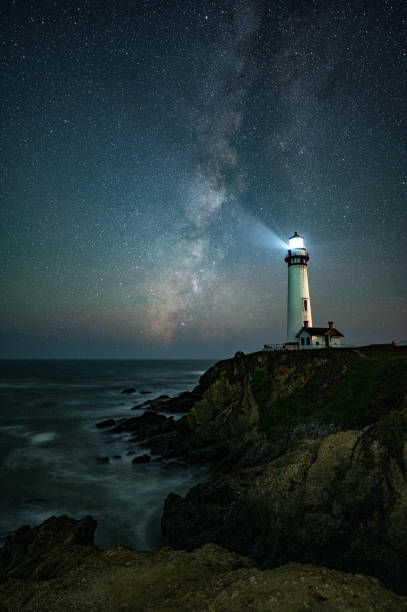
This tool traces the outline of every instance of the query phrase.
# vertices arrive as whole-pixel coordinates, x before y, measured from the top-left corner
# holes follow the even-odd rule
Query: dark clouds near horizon
[[[0,357],[225,357],[240,349],[247,351],[285,339],[286,280],[285,243],[294,230],[303,234],[310,252],[309,275],[314,325],[323,325],[331,318],[350,344],[406,340],[406,123],[407,16],[405,2],[376,1],[174,2],[87,1],[26,3],[17,1],[1,3],[2,144],[0,155],[1,220]]]

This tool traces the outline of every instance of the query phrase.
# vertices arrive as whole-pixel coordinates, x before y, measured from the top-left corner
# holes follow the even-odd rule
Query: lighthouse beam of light
[[[239,214],[240,226],[242,237],[250,244],[254,246],[259,246],[267,250],[274,249],[282,249],[286,250],[289,248],[287,242],[280,237],[279,233],[278,233],[263,222],[253,217],[249,212],[240,210]]]

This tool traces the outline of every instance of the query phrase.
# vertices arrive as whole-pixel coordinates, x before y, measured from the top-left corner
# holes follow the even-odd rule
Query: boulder
[[[122,394],[130,394],[135,393],[136,389],[132,387],[128,387],[130,388],[127,388],[121,391]]]
[[[154,410],[162,412],[184,413],[188,413],[195,402],[199,400],[201,396],[200,392],[197,388],[190,392],[186,391],[171,399],[169,396],[162,395],[154,399],[148,400],[142,405],[148,406],[149,410]]]
[[[112,418],[105,420],[96,424],[96,427],[101,428],[114,427],[112,426],[116,425],[116,420]]]
[[[155,431],[160,432],[160,425],[166,421],[168,418],[153,411],[147,411],[140,416],[139,416],[126,419],[119,423],[112,431],[113,433],[134,432],[143,437],[150,435]]]
[[[149,455],[145,454],[137,456],[132,460],[133,465],[134,464],[148,463],[151,461],[151,457]]]
[[[165,503],[162,524],[165,542],[173,547],[191,550],[210,541],[253,559],[265,569],[292,561],[325,565],[331,568],[373,575],[398,592],[407,593],[405,575],[407,564],[407,445],[400,429],[389,424],[379,423],[361,430],[350,430],[329,435],[321,440],[306,440],[300,448],[263,465],[217,476],[208,483],[195,486],[184,498],[170,493]]]

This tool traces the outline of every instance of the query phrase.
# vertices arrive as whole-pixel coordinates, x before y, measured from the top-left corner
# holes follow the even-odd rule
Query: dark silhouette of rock
[[[208,483],[195,486],[184,498],[171,494],[165,502],[162,525],[166,543],[177,548],[193,549],[209,541],[248,556],[264,567],[273,567],[292,561],[322,565],[333,568],[376,576],[389,587],[403,594],[407,593],[405,574],[407,566],[407,446],[402,431],[393,425],[382,423],[359,430],[351,430],[335,433],[320,440],[308,440],[299,448],[263,465],[218,476]]]
[[[122,394],[130,394],[135,393],[136,389],[132,387],[128,387],[130,388],[127,388],[121,391]]]
[[[172,398],[168,396],[164,395],[146,401],[142,404],[134,407],[133,409],[139,408],[141,406],[146,406],[150,410],[154,410],[162,412],[187,413],[194,404],[201,396],[198,387],[191,392],[183,392],[177,396]]]
[[[145,454],[137,456],[132,460],[132,463],[137,464],[144,463],[148,463],[151,461],[151,457],[149,455]]]
[[[88,551],[84,548],[93,544],[94,533],[97,523],[92,517],[88,516],[78,521],[66,516],[56,517],[52,516],[39,526],[35,527],[25,526],[20,527],[13,535],[8,537],[4,546],[0,551],[0,583],[10,578],[17,579],[24,579],[28,578],[40,580],[44,580],[52,578],[70,564],[71,552],[78,553],[80,557],[85,557]]]
[[[145,413],[139,416],[123,420],[111,431],[115,433],[134,432],[144,437],[151,435],[156,431],[157,433],[161,432],[160,426],[167,421],[167,417],[164,416],[152,411],[146,411]]]
[[[139,392],[141,393],[139,394],[147,394],[151,393],[151,392],[147,390],[143,390]]]
[[[96,427],[101,428],[105,428],[114,426],[116,424],[116,420],[112,418],[105,420],[96,424]]]

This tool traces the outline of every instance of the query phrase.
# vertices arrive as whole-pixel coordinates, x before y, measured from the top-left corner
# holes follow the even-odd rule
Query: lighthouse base
[[[284,350],[299,350],[299,342],[286,342],[284,345]]]

